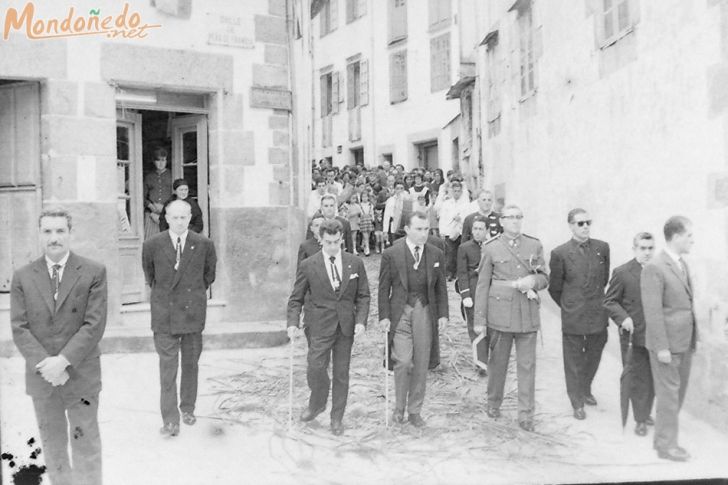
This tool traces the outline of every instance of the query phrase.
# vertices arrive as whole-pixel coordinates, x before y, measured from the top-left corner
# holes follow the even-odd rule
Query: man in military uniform
[[[539,240],[521,233],[523,213],[518,206],[510,204],[504,207],[501,221],[504,231],[501,235],[483,244],[479,276],[475,297],[475,332],[482,332],[487,324],[490,335],[490,346],[487,414],[492,418],[499,417],[511,348],[514,341],[516,348],[518,395],[518,419],[520,427],[528,432],[534,430],[536,344],[540,323],[538,291],[547,287],[549,282],[543,257],[543,248]]]
[[[456,287],[462,299],[462,306],[468,332],[471,342],[479,335],[474,330],[474,301],[478,279],[478,270],[481,259],[481,246],[487,237],[487,220],[478,214],[474,219],[472,225],[472,232],[473,238],[459,246],[457,260],[457,278]],[[480,362],[487,364],[488,352],[488,336],[477,344],[477,357]],[[481,377],[487,375],[484,368],[477,368]]]
[[[495,237],[504,231],[500,222],[500,216],[497,212],[493,211],[493,196],[491,191],[483,189],[478,194],[476,199],[479,210],[467,216],[464,221],[463,226],[461,244],[473,238],[472,230],[473,222],[476,216],[483,216],[486,220],[486,227],[487,231],[486,240]]]
[[[575,418],[581,420],[586,418],[584,404],[595,406],[597,402],[592,393],[591,387],[601,359],[602,352],[607,340],[608,315],[603,305],[605,294],[605,287],[609,281],[610,253],[609,246],[606,242],[590,238],[590,226],[592,221],[585,209],[577,208],[570,211],[567,218],[573,237],[567,242],[552,251],[550,261],[550,283],[548,291],[561,310],[562,326],[563,357],[567,392],[573,408]]]

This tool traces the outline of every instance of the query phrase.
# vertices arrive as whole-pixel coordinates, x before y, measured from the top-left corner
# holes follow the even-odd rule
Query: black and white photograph
[[[463,484],[728,483],[728,0],[0,0],[0,483],[12,485]]]

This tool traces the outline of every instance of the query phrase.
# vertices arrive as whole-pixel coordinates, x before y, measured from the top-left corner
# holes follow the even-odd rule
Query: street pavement
[[[254,411],[255,418],[236,422],[220,411],[219,379],[253,369],[265,360],[287,363],[289,346],[262,349],[204,350],[201,359],[197,425],[182,427],[180,436],[171,439],[160,436],[158,361],[155,353],[102,355],[103,383],[99,416],[103,447],[105,485],[137,484],[376,483],[458,484],[463,483],[582,483],[728,477],[728,437],[685,411],[681,414],[680,442],[694,457],[688,463],[674,463],[658,459],[652,447],[652,428],[647,438],[634,435],[631,417],[623,431],[619,415],[619,377],[621,370],[616,332],[613,327],[593,389],[599,405],[587,408],[587,420],[575,421],[566,395],[561,354],[560,324],[556,308],[544,293],[542,342],[538,344],[536,433],[531,434],[518,430],[514,409],[504,409],[503,428],[516,437],[491,447],[486,435],[479,447],[477,434],[462,434],[463,441],[443,440],[439,448],[436,436],[395,429],[385,431],[378,421],[368,425],[381,435],[369,434],[367,453],[350,451],[357,430],[350,428],[357,403],[350,400],[344,437],[330,437],[326,413],[310,426],[297,423],[289,433],[285,420],[275,420],[264,410]],[[24,392],[23,358],[0,359],[0,421],[2,425],[2,452],[14,454],[16,466],[9,468],[9,459],[2,460],[4,483],[10,483],[13,472],[43,459],[31,460],[28,439],[38,436],[31,400]],[[450,282],[451,322],[445,333],[462,337],[466,331],[457,306],[457,297]],[[432,414],[437,389],[430,389],[422,412],[429,424],[447,426],[449,417]],[[269,368],[273,386],[288,387],[288,373],[286,365]],[[457,379],[446,349],[439,378]],[[305,363],[305,344],[299,342],[295,356],[300,381]],[[366,259],[370,282],[374,288],[378,269],[378,257]],[[296,417],[305,404],[306,389],[298,389],[294,409]],[[373,324],[363,338],[374,345],[381,337]],[[484,403],[484,378],[473,388],[482,394],[467,397]],[[376,299],[373,294],[371,325],[376,319]],[[483,412],[475,418],[484,422],[490,420]],[[506,389],[516,386],[511,375]],[[479,379],[465,374],[466,381]]]

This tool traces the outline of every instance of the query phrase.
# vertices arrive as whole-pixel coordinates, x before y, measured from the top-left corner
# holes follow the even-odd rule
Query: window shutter
[[[331,73],[332,78],[331,101],[331,110],[332,114],[337,114],[339,111],[339,104],[340,100],[339,95],[340,95],[339,82],[339,71]]]
[[[333,31],[337,28],[338,20],[338,0],[330,0],[329,25],[329,32]]]
[[[407,99],[408,92],[407,87],[407,51],[404,50],[390,54],[390,102],[393,103],[403,101]]]
[[[359,88],[355,84],[355,63],[351,63],[347,65],[347,109],[350,110],[356,106],[355,101],[355,90]]]
[[[368,94],[369,90],[368,73],[368,60],[360,60],[360,72],[359,76],[360,82],[359,90],[360,96],[360,106],[364,106],[368,104]]]
[[[320,77],[320,88],[321,110],[320,115],[323,119],[328,113],[328,100],[327,91],[328,93],[327,84],[327,77],[329,76],[328,74]]]

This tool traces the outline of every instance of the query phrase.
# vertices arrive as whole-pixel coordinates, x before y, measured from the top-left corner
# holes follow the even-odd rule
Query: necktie
[[[334,283],[334,290],[337,291],[339,290],[341,283],[341,279],[337,268],[335,264],[335,257],[330,255],[329,259],[331,263],[331,269],[333,277]]]
[[[579,249],[582,255],[585,255],[587,251],[588,247],[589,249],[588,241],[586,241],[579,244]]]
[[[182,250],[181,243],[181,239],[178,235],[176,247],[176,260],[174,268],[175,271],[177,271],[180,263],[181,256]]]
[[[414,256],[415,262],[414,267],[416,270],[418,266],[420,261],[420,248],[419,246],[415,246],[414,250]]]
[[[59,275],[59,271],[62,266],[58,264],[54,264],[52,267],[52,286],[53,296],[54,300],[57,300],[59,288],[60,280]]]
[[[685,263],[683,259],[681,258],[679,259],[680,267],[681,271],[684,278],[687,278],[687,268]]]

